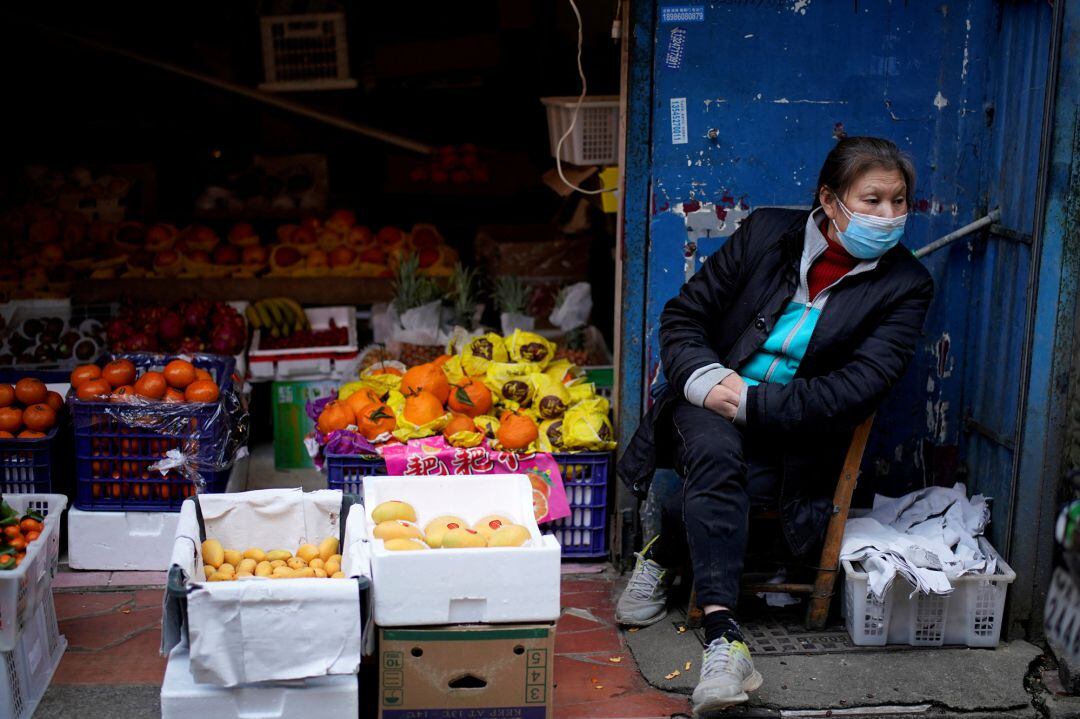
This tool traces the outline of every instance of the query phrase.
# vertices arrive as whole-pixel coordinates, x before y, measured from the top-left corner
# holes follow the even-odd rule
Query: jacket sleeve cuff
[[[703,407],[706,398],[710,390],[735,371],[715,363],[696,370],[685,383],[683,393],[688,402],[699,407]]]
[[[749,386],[744,384],[741,390],[740,397],[740,402],[733,420],[734,423],[739,426],[746,426],[747,422],[747,403]]]

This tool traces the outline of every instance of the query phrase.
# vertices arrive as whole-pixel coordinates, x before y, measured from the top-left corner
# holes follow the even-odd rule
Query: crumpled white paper
[[[996,570],[996,559],[980,547],[977,537],[982,535],[989,520],[990,510],[987,498],[981,495],[968,498],[965,485],[958,483],[953,488],[931,487],[897,498],[876,496],[871,510],[849,519],[846,525],[840,559],[860,562],[869,575],[869,588],[876,598],[882,599],[898,574],[909,581],[917,592],[946,595],[952,592],[952,580],[967,574],[993,574]]]

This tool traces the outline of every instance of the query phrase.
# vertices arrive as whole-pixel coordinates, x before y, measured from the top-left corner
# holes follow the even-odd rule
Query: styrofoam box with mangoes
[[[206,581],[229,581],[252,577],[273,579],[326,578],[340,579],[346,576],[341,570],[342,555],[338,553],[339,543],[337,537],[329,537],[322,540],[317,546],[309,543],[301,544],[294,553],[284,549],[271,549],[267,551],[257,547],[251,547],[242,551],[235,549],[225,549],[217,539],[206,539],[201,546]]]

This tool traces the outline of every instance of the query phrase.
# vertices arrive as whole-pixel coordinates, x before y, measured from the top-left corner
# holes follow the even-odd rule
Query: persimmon
[[[137,371],[134,363],[126,359],[120,359],[108,362],[101,371],[101,376],[105,379],[114,387],[118,387],[127,385],[131,385],[135,383]]]
[[[85,381],[102,378],[102,369],[94,364],[81,365],[72,370],[69,380],[72,387],[78,389]]]
[[[77,388],[76,395],[79,400],[88,401],[95,401],[108,396],[112,391],[112,387],[109,382],[101,378],[85,382]]]
[[[182,390],[191,384],[196,380],[196,375],[195,368],[190,362],[180,359],[175,359],[168,363],[163,370],[164,377],[169,386],[176,389]]]
[[[216,383],[210,380],[196,380],[187,386],[184,392],[184,398],[189,402],[205,403],[216,402],[220,395],[220,391]]]
[[[38,403],[28,407],[23,411],[22,420],[25,427],[29,430],[40,432],[48,432],[51,428],[55,426],[57,419],[55,411],[48,405],[44,403]]]
[[[15,400],[15,391],[13,386],[9,384],[0,384],[0,407],[6,407],[11,405]]]
[[[138,378],[134,385],[136,394],[147,399],[158,400],[164,397],[167,386],[165,378],[160,372],[148,371]]]
[[[47,396],[48,391],[44,383],[35,378],[23,378],[16,383],[15,388],[15,395],[18,401],[25,406],[28,406],[44,402]]]

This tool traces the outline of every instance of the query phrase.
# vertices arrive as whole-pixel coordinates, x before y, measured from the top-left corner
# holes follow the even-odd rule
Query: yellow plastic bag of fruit
[[[500,422],[496,417],[488,415],[481,415],[474,418],[474,422],[477,428],[489,439],[494,439],[500,426]]]
[[[510,359],[503,338],[495,333],[487,333],[469,341],[460,354],[462,370],[470,376],[478,377],[484,375],[491,363],[506,363]]]
[[[594,384],[582,380],[570,385],[567,389],[570,396],[570,404],[573,405],[585,401],[597,398]]]
[[[345,400],[352,395],[363,390],[369,389],[381,397],[388,393],[383,387],[367,380],[359,380],[344,384],[339,388],[338,395],[338,400]]]
[[[361,380],[371,385],[381,396],[392,390],[399,390],[405,369],[397,367],[402,364],[397,362],[388,363],[379,363],[368,368],[361,373]]]
[[[548,420],[562,418],[571,403],[571,396],[561,381],[555,379],[544,373],[536,373],[530,376],[533,386],[533,401],[532,405],[541,420]]]
[[[553,343],[537,334],[517,329],[506,341],[507,350],[512,361],[518,363],[526,363],[534,365],[540,369],[546,368],[554,358],[556,347]]]
[[[582,372],[579,368],[568,360],[564,359],[558,359],[553,362],[544,369],[544,374],[557,381],[565,385],[570,385],[580,377]]]
[[[446,413],[422,425],[417,425],[408,420],[403,413],[397,413],[397,428],[392,433],[395,438],[403,443],[411,439],[419,439],[433,436],[441,433],[451,419],[451,413]]]
[[[452,446],[459,448],[469,448],[478,446],[483,440],[486,434],[482,431],[474,432],[462,431],[453,434],[446,438],[448,443]]]
[[[458,385],[467,375],[464,370],[462,357],[459,355],[454,355],[441,366],[451,387]]]
[[[562,437],[566,447],[571,450],[608,451],[614,450],[617,445],[614,438],[614,432],[606,411],[606,401],[599,397],[598,400],[587,400],[576,405],[568,410],[563,418]],[[605,411],[598,411],[602,407]]]
[[[541,451],[547,453],[562,452],[566,450],[562,434],[562,429],[564,421],[562,418],[544,421],[539,427],[538,445]]]
[[[534,365],[491,362],[484,377],[484,382],[493,393],[495,401],[501,403],[508,401],[513,402],[518,406],[528,405],[533,396],[533,385],[530,377],[537,372]]]

